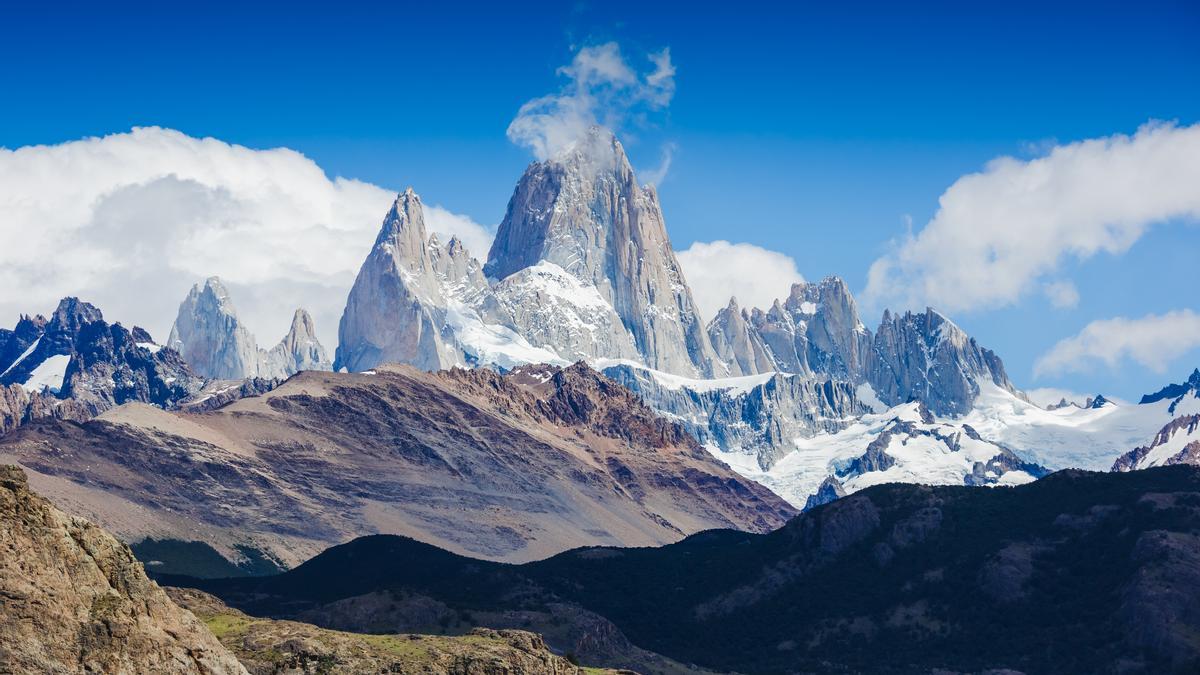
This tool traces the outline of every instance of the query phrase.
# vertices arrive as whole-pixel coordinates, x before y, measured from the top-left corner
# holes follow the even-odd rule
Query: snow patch
[[[645,372],[660,385],[673,391],[685,389],[700,393],[722,390],[727,392],[732,396],[742,395],[765,383],[778,375],[789,377],[794,375],[773,371],[759,374],[744,376],[706,379],[685,377],[650,368],[638,362],[626,359],[610,359],[598,358],[589,360],[589,365],[598,372],[610,367],[624,365]]]
[[[135,345],[146,350],[153,354],[161,350],[162,346],[152,342],[139,342]]]
[[[491,364],[507,369],[530,363],[546,363],[563,366],[571,364],[551,351],[530,345],[527,340],[507,327],[485,323],[476,311],[460,302],[451,299],[447,307],[447,322],[461,348],[480,364]]]
[[[48,387],[53,393],[58,393],[63,385],[66,371],[71,357],[67,355],[54,355],[47,358],[32,371],[29,377],[21,386],[26,390],[32,392],[39,392]]]
[[[3,373],[0,373],[0,377],[6,375],[29,356],[36,349],[40,342],[41,337],[38,337],[9,367],[5,369]]]

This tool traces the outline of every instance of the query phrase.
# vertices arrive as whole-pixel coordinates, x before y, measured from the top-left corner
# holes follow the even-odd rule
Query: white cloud
[[[1187,309],[1133,319],[1121,317],[1092,321],[1076,335],[1062,340],[1036,361],[1034,371],[1036,376],[1066,372],[1085,372],[1098,362],[1113,368],[1124,359],[1129,359],[1157,373],[1165,372],[1170,362],[1200,346],[1200,314]]]
[[[269,347],[285,333],[295,306],[305,306],[314,316],[320,338],[329,350],[335,346],[337,325],[348,290],[396,193],[361,181],[328,177],[313,161],[289,149],[255,150],[210,138],[198,139],[165,128],[138,128],[131,132],[52,145],[0,150],[0,325],[11,325],[19,313],[48,313],[63,295],[77,295],[98,305],[109,320],[144,326],[162,341],[190,285],[212,274],[224,278],[247,325]],[[430,210],[431,228],[462,235],[469,248],[482,246],[487,232],[467,219],[436,207]]]
[[[672,163],[674,153],[677,147],[676,144],[670,142],[663,145],[660,163],[656,168],[648,170],[643,170],[639,172],[642,181],[657,186],[661,185],[669,171]]]
[[[776,298],[785,297],[793,283],[803,282],[803,277],[798,271],[794,260],[788,256],[747,243],[735,243],[719,240],[711,242],[695,242],[686,250],[676,253],[701,314],[706,319],[711,319],[719,310],[727,305],[731,296],[736,297],[741,307],[768,307]]]
[[[1130,248],[1153,224],[1172,219],[1200,217],[1200,124],[1182,128],[1173,124],[1154,123],[1145,125],[1132,136],[1119,135],[1056,146],[1045,156],[1025,161],[1005,156],[990,162],[982,172],[961,177],[940,197],[937,215],[915,236],[907,236],[894,250],[875,261],[870,270],[865,298],[871,306],[912,307],[933,306],[948,312],[1011,305],[1057,270],[1066,258],[1084,260],[1100,252],[1119,254]],[[1073,288],[1052,285],[1047,297],[1068,307],[1078,300]]]
[[[1046,283],[1043,287],[1043,291],[1049,301],[1053,307],[1061,309],[1071,308],[1077,305],[1080,299],[1078,291],[1074,283],[1068,280],[1060,280]]]
[[[558,69],[558,74],[568,77],[568,81],[559,92],[534,99],[522,105],[506,133],[512,142],[529,148],[538,159],[543,160],[556,156],[569,149],[582,138],[590,127],[599,124],[617,133],[630,117],[666,107],[673,96],[675,69],[671,62],[669,49],[648,55],[653,69],[640,76],[626,61],[615,41],[599,45],[583,47],[575,55],[571,63]]]
[[[439,205],[425,205],[424,210],[427,229],[438,236],[443,243],[448,242],[451,237],[458,237],[470,254],[481,261],[485,260],[496,232],[475,222],[469,216],[453,213]]]

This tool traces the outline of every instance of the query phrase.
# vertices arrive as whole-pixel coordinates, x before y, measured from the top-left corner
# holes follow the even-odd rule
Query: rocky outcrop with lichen
[[[247,671],[190,612],[179,609],[154,582],[150,581],[129,548],[92,523],[63,513],[29,489],[24,473],[15,466],[1,466],[0,471],[0,601],[0,661],[5,672],[56,673],[166,673],[239,674]]]
[[[540,635],[525,631],[476,628],[461,636],[439,636],[415,634],[387,634],[367,635],[331,630],[300,622],[253,617],[229,607],[212,595],[192,589],[168,588],[167,593],[180,605],[195,613],[253,674],[295,673],[303,675],[334,672],[349,675],[373,675],[379,673],[420,673],[454,675],[498,674],[513,675],[582,675],[582,669],[549,649]]]

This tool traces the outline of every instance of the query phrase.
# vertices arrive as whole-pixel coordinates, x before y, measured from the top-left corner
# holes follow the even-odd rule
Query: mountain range
[[[0,465],[0,553],[0,565],[14,572],[1,589],[0,658],[62,671],[289,672],[578,672],[577,662],[649,672],[995,672],[1184,672],[1196,668],[1197,468],[1200,463],[1200,371],[1133,404],[1103,397],[1040,407],[1011,382],[1001,359],[936,310],[885,312],[868,328],[846,283],[837,277],[793,284],[767,308],[743,308],[734,298],[705,324],[670,243],[656,189],[638,182],[619,140],[595,127],[570,149],[525,169],[485,258],[429,232],[422,198],[410,188],[396,196],[348,294],[332,362],[302,307],[277,345],[264,349],[239,317],[230,292],[216,276],[195,284],[183,299],[166,342],[106,320],[97,306],[65,297],[50,316],[21,316],[12,330],[0,329]],[[191,587],[162,594],[133,563],[135,556],[155,578]],[[40,648],[39,631],[72,648]],[[57,612],[36,617],[38,604],[53,603]]]
[[[235,565],[214,568],[215,575],[290,567],[332,545],[369,533],[403,534],[463,554],[492,560],[528,561],[584,545],[642,546],[666,543],[714,526],[769,532],[797,511],[765,488],[735,473],[705,450],[678,425],[656,415],[626,389],[580,364],[571,367],[527,366],[502,375],[486,369],[425,372],[406,366],[389,366],[357,374],[305,371],[264,394],[242,398],[208,412],[167,411],[145,404],[126,404],[81,424],[52,419],[33,421],[0,439],[0,461],[22,465],[35,489],[129,542],[160,540],[201,542]],[[167,567],[192,552],[155,553]]]
[[[847,492],[884,481],[988,485],[1015,484],[1064,467],[1109,468],[1131,449],[1150,447],[1159,431],[1186,413],[1157,399],[1131,404],[1096,397],[1088,406],[1037,407],[1011,383],[1001,359],[933,308],[918,313],[885,311],[876,329],[867,328],[847,285],[839,278],[795,284],[767,309],[742,308],[734,298],[705,326],[670,243],[655,188],[638,183],[619,140],[597,126],[567,152],[530,165],[519,180],[486,259],[476,259],[456,237],[443,243],[426,229],[423,201],[411,188],[396,197],[347,297],[332,364],[317,339],[310,315],[299,308],[286,335],[273,349],[262,349],[238,317],[230,293],[216,277],[195,285],[183,300],[165,347],[159,347],[140,329],[116,340],[162,364],[132,363],[124,351],[102,348],[104,366],[114,385],[72,385],[66,373],[81,327],[99,318],[99,310],[69,298],[51,320],[23,317],[14,330],[0,332],[2,430],[46,416],[82,421],[128,401],[197,412],[264,392],[301,370],[364,372],[398,362],[431,372],[462,366],[506,372],[530,363],[564,367],[581,360],[639,396],[647,406],[678,424],[720,459],[801,509],[823,484]],[[148,372],[146,386],[117,373]]]

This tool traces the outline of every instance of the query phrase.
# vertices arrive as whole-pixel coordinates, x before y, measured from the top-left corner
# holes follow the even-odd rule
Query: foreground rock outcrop
[[[190,613],[177,607],[155,583],[149,580],[128,547],[88,521],[66,515],[29,489],[24,473],[15,466],[0,467],[0,671],[20,673],[164,673],[241,674],[246,672],[236,658]]]
[[[582,675],[583,670],[565,658],[550,651],[541,636],[527,631],[474,628],[465,635],[450,637],[410,634],[365,635],[325,629],[301,622],[255,618],[227,606],[214,596],[193,589],[167,588],[167,593],[173,600],[199,617],[214,633],[247,667],[253,675],[268,675],[285,672],[302,674],[337,673],[344,675],[374,675],[380,673],[444,673],[448,675],[498,673],[513,675]]]

